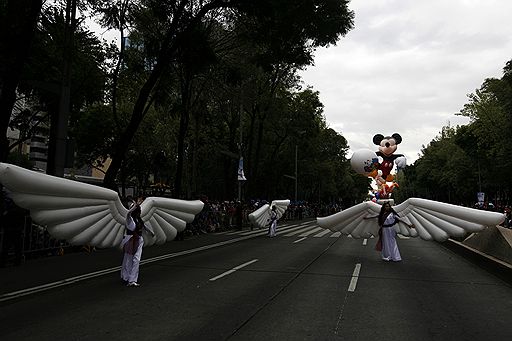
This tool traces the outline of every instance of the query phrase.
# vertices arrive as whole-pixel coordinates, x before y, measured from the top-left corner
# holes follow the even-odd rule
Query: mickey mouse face
[[[389,155],[395,152],[397,148],[396,142],[394,138],[390,138],[388,139],[386,138],[382,140],[379,145],[379,149],[383,154],[388,155]]]
[[[379,151],[383,153],[384,155],[388,156],[392,154],[396,151],[397,147],[398,144],[401,143],[402,139],[400,135],[396,133],[391,136],[387,136],[385,137],[381,134],[376,134],[373,139],[374,144],[378,145],[379,147]]]

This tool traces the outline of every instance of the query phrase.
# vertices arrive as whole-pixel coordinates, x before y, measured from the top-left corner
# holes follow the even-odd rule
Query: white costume
[[[382,227],[382,248],[381,255],[383,260],[388,261],[402,261],[401,257],[396,240],[396,232],[394,226],[398,221],[398,218],[392,211],[386,218]]]
[[[277,216],[277,220],[281,218],[286,210],[290,203],[290,200],[275,200],[268,204],[263,205],[255,211],[249,214],[248,218],[252,226],[255,226],[260,229],[265,227],[269,224],[271,216],[271,212],[275,212]],[[275,207],[275,211],[271,210]]]
[[[138,205],[133,204],[128,213],[126,219],[126,226],[127,232],[122,239],[121,246],[124,251],[124,254],[121,271],[121,279],[130,283],[138,283],[139,267],[144,241],[142,235],[137,235],[143,231],[136,231],[136,224],[131,215],[133,211]],[[132,243],[136,243],[136,248],[130,248],[127,244],[128,242]],[[135,241],[131,239],[136,237],[139,241]]]
[[[270,213],[270,220],[269,235],[270,237],[274,237],[276,233],[277,222],[278,218],[277,212],[273,209],[272,209]]]

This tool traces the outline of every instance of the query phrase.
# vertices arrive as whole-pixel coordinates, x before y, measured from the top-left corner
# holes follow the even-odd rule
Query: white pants
[[[273,220],[270,226],[269,231],[269,235],[270,237],[274,237],[276,233],[277,221],[278,220]]]
[[[401,257],[396,240],[396,232],[394,227],[382,227],[382,250],[381,252],[382,258],[384,260],[401,261]]]
[[[143,239],[141,236],[140,238],[137,250],[133,255],[128,253],[124,252],[124,255],[122,263],[121,274],[121,279],[125,281],[132,282],[137,282],[139,273],[139,266],[141,258],[143,245]],[[132,236],[128,235],[123,238],[121,245],[123,247],[130,240]]]

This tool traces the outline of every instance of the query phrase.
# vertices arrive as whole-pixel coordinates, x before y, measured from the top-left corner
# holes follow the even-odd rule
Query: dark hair
[[[393,213],[398,216],[398,215],[389,202],[384,202],[381,207],[381,209],[378,218],[378,222],[379,226],[381,226],[383,225],[385,220],[387,218],[387,214],[385,217],[385,209],[386,205],[389,205],[390,209],[390,213]]]
[[[141,232],[144,225],[144,223],[141,217],[141,210],[140,206],[136,204],[136,205],[135,209],[131,212],[131,216],[134,221],[136,226],[136,230]]]

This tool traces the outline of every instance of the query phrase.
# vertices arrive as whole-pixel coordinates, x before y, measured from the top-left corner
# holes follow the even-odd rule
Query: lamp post
[[[295,202],[297,202],[298,183],[298,146],[296,143],[295,148]]]
[[[283,175],[283,176],[294,180],[295,184],[295,190],[294,188],[295,195],[294,197],[296,203],[298,199],[298,145],[296,142],[295,147],[295,169],[294,176],[286,174]],[[305,131],[302,131],[298,132],[299,136],[304,134],[307,132]]]

